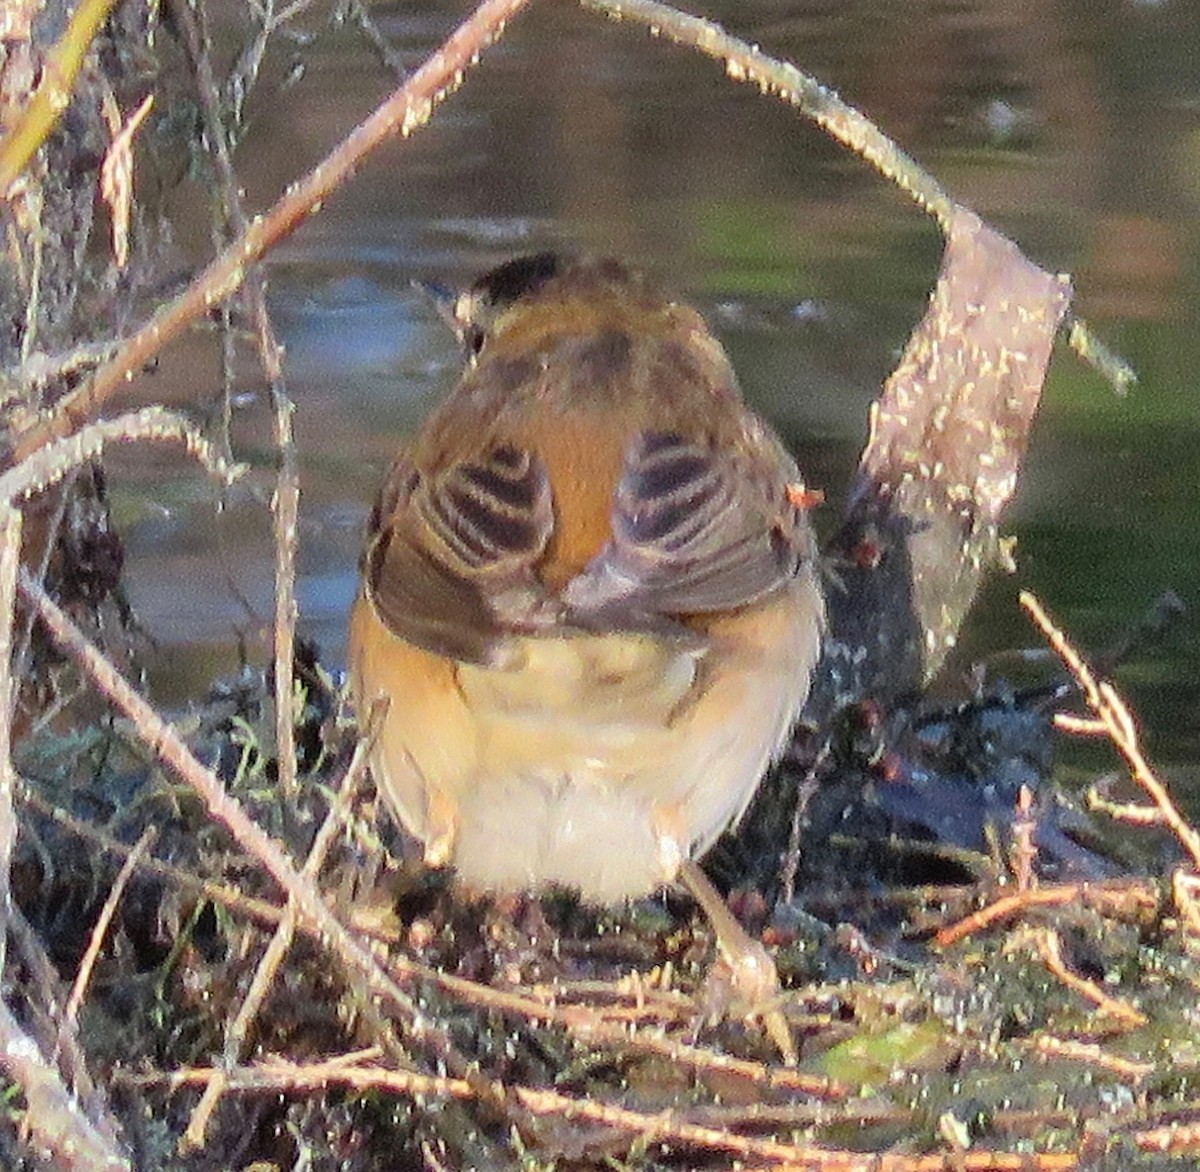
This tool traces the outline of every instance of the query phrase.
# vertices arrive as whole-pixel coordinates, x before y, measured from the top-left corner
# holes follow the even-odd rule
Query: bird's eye
[[[464,332],[463,341],[468,357],[473,358],[479,354],[483,346],[485,336],[483,330],[476,326],[470,326]]]

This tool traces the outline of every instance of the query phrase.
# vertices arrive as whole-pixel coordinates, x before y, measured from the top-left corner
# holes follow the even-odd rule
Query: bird
[[[369,762],[383,805],[420,844],[430,867],[451,866],[467,887],[498,893],[575,889],[589,903],[613,905],[681,880],[694,894],[707,883],[696,861],[744,813],[766,769],[781,754],[808,692],[824,629],[824,606],[810,511],[814,496],[775,431],[744,402],[730,359],[699,313],[620,261],[546,253],[516,257],[488,271],[461,294],[437,294],[463,349],[462,375],[397,456],[371,512],[347,641],[351,693],[361,724],[376,713]],[[709,883],[704,910],[739,927]]]

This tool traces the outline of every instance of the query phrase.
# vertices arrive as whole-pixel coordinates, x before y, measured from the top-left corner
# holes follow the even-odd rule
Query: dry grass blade
[[[148,827],[125,860],[112,885],[90,934],[88,944],[78,969],[62,1015],[62,1029],[74,1030],[79,1011],[91,980],[94,969],[121,898],[130,880],[153,843],[156,833],[153,828]]]
[[[149,94],[127,120],[114,128],[114,137],[105,156],[101,170],[101,192],[110,209],[114,260],[118,268],[124,268],[128,258],[129,227],[133,194],[133,137],[148,115],[153,104],[153,95]]]
[[[69,104],[72,86],[95,34],[116,0],[84,0],[73,13],[69,26],[44,63],[41,81],[17,124],[0,144],[0,197],[7,196],[11,186],[46,139]]]

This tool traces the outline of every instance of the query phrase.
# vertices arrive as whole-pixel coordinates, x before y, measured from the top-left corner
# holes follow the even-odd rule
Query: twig
[[[279,346],[275,339],[262,291],[260,287],[254,297],[261,353],[268,372],[275,419],[275,437],[280,459],[272,510],[275,556],[275,605],[273,631],[276,756],[280,789],[284,798],[294,800],[297,794],[296,705],[295,666],[295,631],[298,612],[295,589],[300,487],[293,424],[294,407],[283,383]]]
[[[1059,730],[1073,735],[1084,736],[1108,736],[1108,731],[1102,720],[1077,715],[1072,713],[1055,713],[1053,717],[1053,725]]]
[[[695,1124],[671,1110],[650,1114],[593,1099],[577,1098],[552,1090],[517,1086],[509,1088],[512,1095],[534,1115],[586,1122],[630,1134],[643,1144],[663,1144],[731,1154],[741,1159],[766,1161],[775,1169],[791,1168],[822,1172],[994,1172],[1030,1170],[1061,1172],[1078,1167],[1078,1158],[1072,1153],[1013,1154],[975,1149],[966,1153],[936,1153],[920,1156],[862,1153],[741,1135],[724,1128]],[[297,1064],[278,1061],[239,1068],[229,1073],[229,1090],[292,1094],[338,1086],[364,1091],[375,1090],[412,1097],[473,1097],[467,1081],[342,1063]],[[174,1087],[207,1083],[220,1073],[213,1068],[190,1068],[172,1074],[124,1077],[134,1085]]]
[[[1148,1023],[1145,1015],[1123,1002],[1110,996],[1094,982],[1080,976],[1068,968],[1062,956],[1060,939],[1055,929],[1047,928],[1038,933],[1036,938],[1039,953],[1047,968],[1062,984],[1093,1004],[1100,1013],[1121,1020],[1127,1027],[1136,1028]]]
[[[1012,830],[1012,841],[1009,853],[1009,859],[1018,892],[1024,893],[1033,889],[1036,882],[1034,867],[1037,857],[1037,848],[1035,840],[1036,822],[1033,793],[1028,785],[1020,786]]]
[[[25,1099],[23,1123],[35,1147],[48,1154],[59,1172],[131,1172],[132,1165],[126,1156],[87,1119],[80,1106],[64,1085],[58,1073],[46,1060],[36,1043],[22,1028],[4,1001],[0,999],[0,1066],[21,1090]]]
[[[937,221],[944,235],[949,231],[955,202],[942,186],[867,117],[841,99],[835,92],[791,64],[776,60],[755,47],[726,33],[718,24],[652,0],[580,0],[584,7],[597,10],[615,19],[633,19],[648,26],[651,33],[691,47],[722,62],[730,78],[755,85],[762,91],[796,108],[840,144],[860,156]],[[1132,367],[1103,343],[1079,317],[1069,317],[1069,345],[1122,395],[1137,381]]]
[[[250,267],[322,205],[373,149],[396,133],[407,138],[429,120],[436,105],[461,85],[466,71],[501,34],[507,22],[523,8],[528,0],[485,0],[442,46],[398,89],[302,179],[290,186],[270,210],[259,218],[197,277],[183,294],[161,310],[125,342],[116,356],[99,368],[91,381],[63,398],[52,414],[24,430],[14,441],[14,457],[20,461],[52,440],[75,432],[154,355],[188,325],[226,299],[243,284]]]
[[[246,1037],[270,989],[278,970],[290,947],[297,927],[298,911],[294,901],[290,901],[259,964],[241,1005],[226,1031],[223,1056],[225,1069],[232,1069],[241,1058]],[[307,878],[315,881],[350,809],[366,763],[367,741],[360,740],[338,791],[314,840],[301,872]],[[211,1080],[192,1113],[179,1149],[184,1152],[203,1146],[208,1123],[225,1087],[224,1079]]]
[[[62,1014],[61,1029],[74,1030],[78,1013],[112,921],[125,889],[141,860],[148,851],[157,833],[154,827],[148,827],[141,836],[120,869],[91,932],[90,937]]]
[[[1184,819],[1164,786],[1147,763],[1142,753],[1133,719],[1127,707],[1110,682],[1097,681],[1090,668],[1066,637],[1048,616],[1035,596],[1029,592],[1021,592],[1020,602],[1078,682],[1088,705],[1104,723],[1114,743],[1128,765],[1134,780],[1150,797],[1159,812],[1161,822],[1173,832],[1190,857],[1193,870],[1200,870],[1200,834]]]
[[[15,697],[12,674],[14,638],[16,586],[20,557],[23,516],[19,510],[7,504],[0,504],[0,974],[6,958],[6,936],[11,910],[10,872],[17,831],[14,804],[17,781],[12,759],[12,723]]]
[[[1034,1049],[1043,1056],[1066,1059],[1095,1066],[1137,1083],[1141,1082],[1155,1072],[1155,1064],[1127,1059],[1105,1052],[1098,1044],[1081,1042],[1073,1039],[1065,1039],[1045,1034],[1038,1034],[1034,1041]]]
[[[1101,813],[1114,820],[1141,827],[1161,826],[1162,822],[1161,814],[1157,807],[1141,804],[1113,801],[1102,794],[1098,785],[1090,785],[1087,790],[1085,796],[1087,808],[1093,812]],[[1109,735],[1108,729],[1099,721],[1106,737]]]
[[[229,463],[217,451],[182,415],[158,406],[152,406],[84,427],[77,433],[52,442],[19,462],[0,475],[0,502],[14,502],[40,492],[64,479],[72,470],[99,456],[105,447],[113,443],[147,440],[179,443],[212,475],[228,484],[242,474],[243,466]]]
[[[1010,918],[1014,918],[1035,907],[1064,906],[1079,902],[1092,906],[1119,910],[1131,900],[1138,906],[1157,906],[1152,891],[1145,881],[1121,879],[1108,883],[1083,883],[1036,889],[1002,897],[973,913],[940,929],[933,940],[937,947],[946,948],[966,937]]]
[[[1134,1144],[1143,1151],[1180,1156],[1200,1152],[1200,1122],[1185,1123],[1173,1122],[1163,1126],[1135,1131],[1132,1136]]]

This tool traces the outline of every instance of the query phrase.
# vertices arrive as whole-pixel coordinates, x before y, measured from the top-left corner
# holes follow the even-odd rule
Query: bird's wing
[[[797,474],[780,449],[777,460],[738,463],[735,454],[674,433],[651,431],[640,434],[628,450],[613,504],[613,539],[569,585],[563,597],[574,617],[586,626],[589,620],[636,625],[659,618],[736,609],[763,597],[795,575],[811,553],[809,524],[788,498],[789,485]]]
[[[504,638],[514,630],[535,629],[545,618],[547,600],[533,572],[554,527],[551,494],[545,470],[535,455],[509,444],[500,444],[477,458],[456,462],[435,476],[424,476],[403,461],[392,473],[375,537],[368,548],[364,570],[365,591],[381,620],[392,632],[418,647],[477,664],[495,662],[503,652]]]

